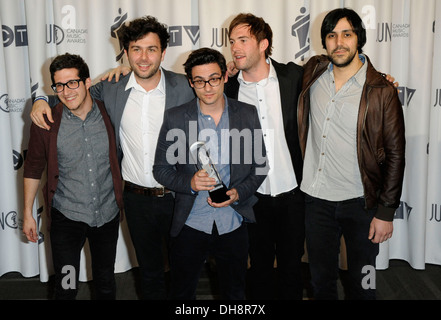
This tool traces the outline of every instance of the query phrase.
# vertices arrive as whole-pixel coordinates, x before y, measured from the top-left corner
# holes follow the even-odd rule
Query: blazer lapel
[[[198,115],[197,100],[195,99],[187,104],[187,109],[183,115],[184,117],[183,121],[184,125],[184,129],[186,134],[186,144],[185,149],[186,147],[187,160],[186,158],[188,164],[192,164],[192,168],[196,169],[196,167],[193,163],[193,160],[190,159],[190,146],[198,140]]]
[[[176,81],[175,76],[173,73],[166,71],[168,70],[161,69],[161,73],[162,72],[165,79],[165,89],[166,93],[165,110],[167,110],[176,106],[180,104],[178,100],[178,92],[174,89],[177,85]]]
[[[119,81],[116,87],[116,93],[115,100],[113,106],[114,110],[113,111],[115,115],[115,121],[114,125],[115,127],[115,131],[118,141],[120,125],[122,117],[128,98],[130,94],[131,90],[125,90],[127,84],[130,77],[130,74],[123,79]]]
[[[293,92],[290,86],[290,81],[286,74],[286,70],[283,69],[278,63],[271,59],[272,64],[275,68],[279,84],[280,92],[281,103],[282,115],[284,126],[285,132],[289,127],[289,123],[294,119],[291,113],[297,108],[293,108],[290,104],[291,99],[292,101],[292,96]]]
[[[230,100],[232,99],[226,98],[228,99],[229,113],[229,130],[236,129],[240,131],[242,130],[240,121],[240,117],[238,113],[238,107],[235,102],[235,100]],[[232,163],[232,156],[233,154],[231,136],[230,138],[229,151],[230,173],[230,186],[227,186],[229,189],[234,182],[234,180],[233,182],[234,177],[240,176],[240,173],[236,173],[236,169],[238,169],[238,166],[233,166]],[[244,145],[240,144],[240,154],[243,154],[243,146]]]

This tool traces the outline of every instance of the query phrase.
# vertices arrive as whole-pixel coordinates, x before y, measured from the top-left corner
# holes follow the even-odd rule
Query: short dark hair
[[[86,79],[90,77],[89,69],[88,66],[81,56],[68,53],[65,53],[54,58],[49,67],[51,76],[52,83],[54,84],[54,76],[55,72],[63,69],[74,68],[78,70],[78,75],[80,79],[84,81]]]
[[[272,55],[272,43],[273,33],[271,28],[268,23],[265,22],[263,18],[254,15],[250,13],[240,13],[232,20],[229,26],[229,36],[231,36],[231,33],[234,28],[242,24],[250,27],[250,34],[255,37],[258,43],[265,39],[269,40],[268,41],[268,47],[265,52],[266,59],[267,58]]]
[[[130,42],[140,40],[149,33],[153,33],[157,34],[160,40],[161,48],[161,53],[167,48],[170,36],[166,25],[159,22],[155,17],[151,16],[145,16],[133,20],[127,24],[124,24],[118,31],[118,35],[123,46],[125,50],[128,50]]]
[[[321,37],[323,48],[326,49],[326,37],[329,33],[333,31],[339,20],[345,17],[351,25],[355,34],[357,35],[358,43],[357,48],[359,53],[362,53],[362,49],[366,42],[366,31],[363,24],[362,20],[358,14],[354,10],[346,8],[340,8],[332,11],[327,14],[324,19],[321,28]]]
[[[222,76],[225,76],[227,69],[225,57],[223,56],[221,52],[211,48],[200,48],[190,53],[185,63],[184,64],[184,68],[188,79],[192,79],[192,70],[195,66],[208,64],[213,63],[217,63],[221,70]]]

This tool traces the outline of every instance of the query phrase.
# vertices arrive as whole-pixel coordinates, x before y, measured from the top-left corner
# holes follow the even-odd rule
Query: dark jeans
[[[93,282],[97,299],[116,299],[116,290],[114,274],[114,269],[118,236],[119,232],[119,214],[111,221],[100,227],[91,227],[84,223],[71,220],[65,217],[61,212],[54,208],[51,209],[51,222],[50,235],[53,261],[55,273],[55,299],[75,299],[77,293],[81,251],[87,238],[89,242],[91,257]],[[72,266],[75,273],[75,285],[66,279],[66,277],[71,278],[72,274],[69,269],[63,270],[64,266]],[[68,281],[68,287],[75,287],[71,289],[63,289]]]
[[[277,197],[264,196],[257,194],[259,200],[254,207],[256,222],[248,225],[250,240],[250,268],[248,272],[248,299],[290,299],[301,300],[303,296],[302,268],[301,259],[304,253],[305,233],[304,219],[305,215],[304,206],[304,194],[297,187],[294,191]],[[275,258],[277,262],[277,269],[273,269]]]
[[[343,236],[346,244],[348,271],[348,281],[345,288],[347,295],[346,299],[375,299],[375,289],[364,289],[362,284],[363,278],[367,275],[362,272],[363,266],[370,266],[375,267],[376,257],[379,251],[379,245],[371,242],[368,238],[370,224],[374,216],[375,210],[365,210],[363,197],[344,201],[334,202],[319,199],[306,195],[306,237],[308,256],[315,299],[338,299],[337,289],[338,269],[338,262],[341,236]]]
[[[171,255],[171,299],[176,300],[194,300],[201,271],[205,261],[210,254],[214,257],[219,281],[221,298],[228,300],[243,300],[245,297],[245,285],[248,254],[248,236],[246,223],[239,228],[227,234],[219,235],[214,226],[212,235],[194,229],[185,225],[177,237],[172,238]]]
[[[167,193],[162,197],[149,196],[136,194],[124,191],[124,198],[125,214],[132,242],[134,246],[141,276],[141,281],[142,299],[155,300],[167,298],[165,279],[165,260],[164,252],[168,246],[169,234],[174,205],[174,199],[171,193]]]

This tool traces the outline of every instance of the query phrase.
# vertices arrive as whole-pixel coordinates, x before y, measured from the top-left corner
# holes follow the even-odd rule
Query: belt
[[[264,198],[281,198],[290,195],[295,194],[299,189],[299,187],[297,187],[289,191],[275,195],[271,195],[265,194],[257,193],[258,196]]]
[[[166,194],[171,192],[171,191],[163,187],[155,188],[142,187],[127,181],[125,181],[125,186],[124,190],[133,193],[148,196],[162,197]]]

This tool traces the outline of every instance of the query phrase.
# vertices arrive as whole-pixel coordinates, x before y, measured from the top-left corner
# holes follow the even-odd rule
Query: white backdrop
[[[392,74],[400,83],[400,94],[406,121],[406,134],[407,142],[405,179],[400,208],[396,212],[393,238],[381,245],[377,263],[378,270],[388,268],[389,259],[407,260],[416,269],[424,269],[426,263],[441,264],[441,134],[439,127],[441,117],[441,14],[441,0],[271,0],[161,0],[0,0],[0,23],[2,27],[3,46],[0,51],[0,275],[16,270],[26,277],[40,275],[41,282],[47,281],[52,271],[49,238],[45,223],[45,215],[41,192],[36,202],[34,213],[39,223],[40,239],[38,244],[28,243],[22,235],[22,174],[29,136],[31,97],[40,94],[50,94],[50,77],[48,69],[51,59],[58,54],[67,52],[79,54],[88,62],[92,78],[96,83],[103,73],[121,63],[126,63],[116,33],[121,23],[147,14],[155,16],[169,27],[171,37],[163,67],[183,73],[182,64],[191,50],[206,46],[218,49],[231,61],[227,29],[232,17],[241,12],[250,12],[263,17],[272,27],[274,34],[273,58],[281,62],[294,61],[301,65],[312,55],[323,53],[320,38],[320,27],[323,17],[328,11],[338,7],[349,7],[357,11],[363,19],[368,32],[368,40],[364,50],[378,70]],[[116,267],[116,272],[126,271],[137,264],[125,223],[121,225]],[[80,280],[90,280],[88,248],[83,251]]]

